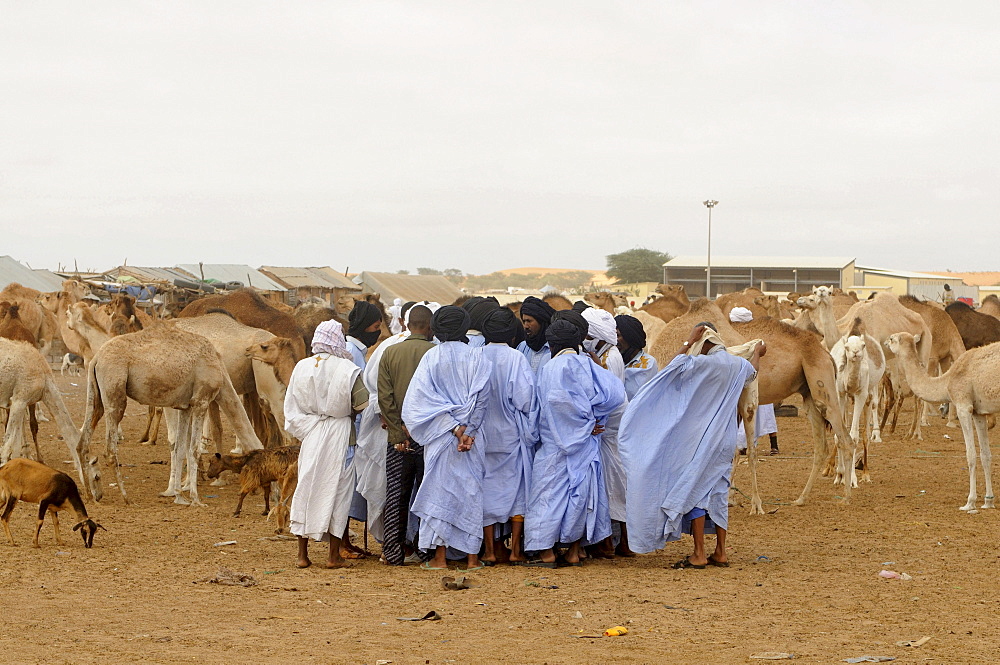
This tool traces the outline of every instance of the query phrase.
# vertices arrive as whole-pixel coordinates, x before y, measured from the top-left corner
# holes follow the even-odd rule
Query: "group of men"
[[[545,567],[580,566],[585,558],[627,556],[655,550],[689,532],[695,539],[694,553],[675,567],[725,566],[729,473],[738,438],[737,400],[754,377],[764,344],[754,344],[748,360],[728,353],[710,324],[697,326],[662,373],[646,350],[646,335],[639,320],[577,303],[572,310],[556,311],[541,299],[527,297],[518,315],[492,298],[472,297],[454,305],[396,302],[390,310],[392,335],[375,346],[383,320],[379,308],[360,300],[350,314],[347,335],[338,321],[326,321],[315,330],[311,356],[297,363],[288,387],[285,407],[287,432],[301,440],[298,485],[291,504],[291,532],[299,537],[299,567],[309,567],[308,540],[329,542],[328,567],[342,567],[356,549],[349,543],[348,518],[367,521],[368,530],[382,545],[382,563],[442,570],[457,559],[468,571],[501,563]],[[704,533],[717,533],[715,553],[705,556]]]

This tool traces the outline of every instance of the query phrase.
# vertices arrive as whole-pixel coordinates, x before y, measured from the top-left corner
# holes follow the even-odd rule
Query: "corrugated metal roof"
[[[840,257],[739,256],[717,256],[713,255],[711,259],[712,268],[759,268],[788,269],[800,268],[805,269],[843,269],[855,260],[854,258]],[[686,267],[697,268],[706,266],[706,255],[686,255],[676,257],[665,263],[663,267]]]
[[[355,283],[360,284],[365,292],[379,293],[381,302],[390,305],[395,298],[401,298],[404,302],[411,301],[428,300],[445,305],[453,302],[463,294],[457,287],[443,276],[427,275],[403,275],[388,273],[363,272],[355,278]]]
[[[306,288],[347,289],[357,291],[362,289],[346,277],[328,267],[295,267],[261,266],[260,270],[290,288]]]
[[[130,275],[142,282],[164,282],[173,283],[173,279],[181,279],[190,281],[198,279],[188,272],[177,268],[173,268],[129,266],[120,266],[105,273],[110,277],[116,278],[122,275]]]
[[[11,283],[18,283],[23,286],[45,292],[58,291],[62,289],[62,278],[47,270],[41,269],[32,269],[9,256],[0,256],[0,289],[4,288]]]
[[[946,283],[949,279],[955,279],[940,275],[928,273],[924,273],[909,271],[856,266],[856,270],[862,271],[862,272],[894,277],[907,278],[939,280]]]
[[[177,267],[190,273],[200,280],[202,271],[206,280],[211,279],[221,282],[240,282],[245,286],[251,286],[260,290],[284,292],[289,289],[248,265],[242,264],[210,264],[206,263],[201,266],[197,264],[178,264]]]

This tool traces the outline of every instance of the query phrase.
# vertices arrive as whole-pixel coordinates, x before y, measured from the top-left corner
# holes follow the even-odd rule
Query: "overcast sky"
[[[43,3],[0,0],[0,252],[45,268],[80,260],[80,268],[208,262],[349,267],[352,271],[455,267],[472,274],[519,266],[604,269],[605,255],[639,245],[676,254],[705,254],[708,197],[720,200],[713,214],[713,255],[855,256],[860,264],[915,270],[999,270],[997,216],[1000,199],[1000,2],[863,2],[469,2],[147,2]]]

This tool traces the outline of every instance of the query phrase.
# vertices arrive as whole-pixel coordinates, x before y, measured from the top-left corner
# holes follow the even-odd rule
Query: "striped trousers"
[[[383,557],[392,565],[403,565],[405,556],[404,545],[407,541],[407,530],[410,517],[410,505],[412,497],[418,489],[423,476],[424,464],[422,448],[415,451],[399,452],[390,444],[387,450],[386,464],[387,484],[384,525]],[[414,537],[412,544],[415,550],[418,538]]]

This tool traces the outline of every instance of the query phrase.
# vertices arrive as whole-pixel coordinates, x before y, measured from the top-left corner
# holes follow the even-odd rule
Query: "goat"
[[[290,503],[297,486],[298,476],[298,462],[294,461],[287,469],[278,482],[279,488],[279,501],[269,513],[268,518],[274,515],[277,526],[275,530],[275,534],[281,534],[288,530],[290,522]]]
[[[63,546],[59,530],[58,511],[72,509],[78,518],[72,531],[80,531],[86,548],[91,548],[96,530],[105,528],[89,517],[74,480],[66,474],[35,461],[23,458],[15,458],[0,467],[0,502],[3,506],[0,521],[11,545],[15,545],[9,525],[9,518],[18,500],[39,504],[37,523],[33,540],[33,547],[39,548],[38,540],[46,512],[51,512],[57,545]]]
[[[240,473],[240,496],[233,514],[234,518],[240,515],[245,497],[252,492],[260,488],[264,488],[264,497],[265,507],[262,515],[268,515],[270,511],[270,501],[271,483],[280,480],[290,465],[297,462],[300,446],[295,445],[261,450],[254,450],[246,454],[238,455],[224,455],[217,453],[212,457],[206,476],[211,479],[217,478],[224,469]]]
[[[62,376],[68,368],[70,376],[80,376],[82,373],[83,363],[83,359],[81,356],[71,353],[66,353],[63,357],[60,372]]]

